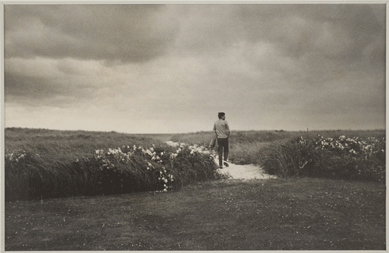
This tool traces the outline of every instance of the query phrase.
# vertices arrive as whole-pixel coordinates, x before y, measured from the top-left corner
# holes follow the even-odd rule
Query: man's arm
[[[229,139],[230,135],[230,129],[227,121],[226,123],[225,121],[226,125],[225,123],[226,129],[226,133]]]

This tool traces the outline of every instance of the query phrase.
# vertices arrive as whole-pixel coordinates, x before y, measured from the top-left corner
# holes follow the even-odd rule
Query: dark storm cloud
[[[24,76],[11,73],[5,72],[5,83],[4,87],[5,103],[10,102],[33,107],[42,105],[60,107],[67,106],[84,101],[91,98],[95,90],[94,88],[86,86],[76,85],[71,82],[63,82],[55,78],[51,78],[34,76]]]
[[[259,42],[267,42],[273,44],[282,54],[298,58],[313,51],[329,58],[350,63],[361,58],[364,49],[374,40],[385,41],[382,31],[385,29],[382,20],[378,20],[370,5],[329,5],[319,4],[315,5],[259,4],[207,5],[176,5],[172,6],[156,5],[5,5],[5,24],[6,58],[14,56],[25,57],[41,56],[56,58],[73,57],[83,59],[97,59],[130,62],[146,61],[165,54],[173,45],[179,32],[183,34],[174,46],[182,53],[222,54],[225,49],[240,41]],[[382,47],[371,55],[373,61],[378,58],[382,61]]]
[[[209,5],[183,6],[180,21],[181,33],[176,41],[175,50],[181,55],[196,55],[201,54],[219,57],[228,53],[228,49],[234,47],[241,42],[245,42],[250,47],[260,44],[268,44],[274,49],[271,54],[267,55],[267,61],[275,64],[269,68],[284,71],[286,69],[280,69],[282,57],[291,59],[291,63],[301,68],[307,79],[318,78],[329,78],[328,73],[342,71],[346,64],[347,70],[353,69],[358,71],[376,68],[383,68],[385,61],[385,10],[385,5],[336,4],[332,5],[322,4],[297,4],[293,5],[285,4],[237,4],[233,5]],[[247,51],[248,57],[255,58],[255,51]],[[308,72],[321,73],[321,76],[312,75]],[[263,64],[257,67],[264,69]]]
[[[326,5],[322,4],[314,5],[268,5],[242,5],[239,11],[245,33],[250,41],[267,41],[276,45],[285,53],[293,57],[300,57],[312,51],[323,54],[332,59],[350,62],[357,60],[361,57],[362,50],[378,37],[384,41],[384,37],[382,35],[385,30],[383,19],[377,19],[375,14],[369,5]],[[379,13],[379,15],[385,17],[385,13]]]
[[[166,7],[161,5],[5,5],[5,57],[32,57],[39,56],[51,58],[63,58],[70,57],[82,59],[89,59],[128,62],[142,62],[163,55],[174,39],[178,27],[174,19],[165,15]]]

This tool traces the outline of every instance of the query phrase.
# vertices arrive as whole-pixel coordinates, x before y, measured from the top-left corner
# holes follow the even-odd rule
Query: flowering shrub
[[[359,137],[347,138],[343,135],[335,139],[333,138],[325,138],[322,136],[318,135],[318,138],[314,139],[315,147],[317,149],[328,150],[333,151],[339,154],[350,153],[356,157],[359,157],[364,160],[367,160],[373,157],[378,157],[381,159],[385,159],[385,148],[386,142],[384,137],[380,140],[374,137],[370,137],[363,139]],[[305,141],[302,136],[300,142],[305,143]]]
[[[358,137],[348,138],[343,135],[336,138],[328,138],[318,135],[318,138],[307,138],[299,137],[285,143],[274,145],[262,153],[262,164],[265,170],[270,173],[285,177],[292,176],[320,176],[340,178],[351,179],[372,180],[381,182],[385,182],[385,147],[386,143],[385,138],[379,139],[374,137],[362,138]]]
[[[22,150],[17,150],[17,151],[9,153],[8,152],[5,156],[5,161],[13,163],[16,163],[20,160],[26,157],[27,154],[26,151]]]
[[[198,146],[189,146],[182,143],[174,147],[164,146],[145,148],[134,145],[124,145],[118,148],[99,149],[89,156],[76,159],[65,164],[60,162],[48,164],[36,154],[31,154],[23,150],[5,154],[6,174],[6,185],[7,199],[23,199],[82,195],[121,193],[143,191],[167,192],[192,182],[210,179],[220,179],[213,156],[205,148]]]
[[[104,187],[108,187],[109,184],[119,192],[127,192],[129,187],[135,190],[151,189],[157,191],[166,192],[173,188],[174,177],[167,169],[164,164],[167,157],[164,151],[157,152],[154,147],[147,149],[133,145],[132,147],[128,146],[122,146],[121,148],[104,150],[96,150],[95,155],[84,162],[94,161],[92,163],[97,165],[98,169],[102,172],[100,184]]]

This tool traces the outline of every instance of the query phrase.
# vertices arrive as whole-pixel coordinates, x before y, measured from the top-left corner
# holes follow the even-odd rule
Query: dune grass
[[[208,146],[213,131],[184,134],[151,134],[135,135],[112,132],[64,131],[41,129],[8,128],[5,132],[5,184],[6,200],[33,199],[100,194],[109,194],[149,190],[166,189],[170,187],[179,188],[189,183],[199,180],[216,179],[215,172],[216,168],[207,155],[192,156],[188,148],[173,163],[171,156],[175,151],[164,143],[168,140],[204,146]],[[236,164],[260,164],[267,173],[282,177],[299,176],[325,177],[385,181],[385,142],[363,144],[359,147],[361,155],[367,147],[378,153],[370,156],[367,160],[362,156],[355,156],[346,152],[341,153],[330,150],[317,150],[318,146],[298,143],[301,137],[311,140],[319,134],[326,138],[347,134],[353,137],[364,138],[371,137],[380,138],[385,137],[385,131],[326,131],[314,132],[258,131],[232,131],[230,141],[230,161]],[[131,151],[133,146],[148,150],[154,147],[158,154],[164,154],[158,162],[149,155]],[[168,180],[172,175],[175,179],[174,183],[167,185],[159,182]],[[102,150],[102,156],[96,156],[97,150]],[[117,154],[110,153],[113,148]],[[125,154],[119,148],[126,149]]]
[[[274,142],[280,140],[285,140],[297,137],[311,138],[316,137],[320,135],[326,138],[334,138],[342,135],[354,137],[359,137],[363,138],[370,137],[374,137],[378,138],[384,136],[385,136],[386,130],[333,130],[311,131],[282,131],[284,130],[276,131],[265,130],[261,131],[235,131],[231,131],[230,142],[233,149],[235,145],[243,145],[249,143],[267,143]],[[203,131],[201,132],[190,133],[180,134],[175,134],[170,137],[172,141],[188,143],[189,144],[195,144],[207,146],[209,144],[211,137],[215,132],[209,131]]]
[[[306,138],[302,137],[297,138],[293,138],[287,141],[276,143],[272,143],[265,149],[258,153],[259,163],[267,173],[275,175],[279,177],[299,177],[303,176],[315,177],[338,178],[353,180],[368,180],[386,183],[386,143],[385,136],[375,137],[347,137],[343,135],[335,138],[325,138],[321,136],[314,138],[310,137]]]
[[[170,135],[164,138],[164,135],[142,135],[128,134],[113,132],[76,131],[66,131],[43,129],[13,128],[5,128],[5,153],[13,152],[17,150],[22,150],[34,154],[38,154],[48,162],[67,162],[72,161],[76,158],[81,158],[94,153],[98,149],[119,147],[130,144],[139,146],[150,147],[154,144],[160,144],[164,139],[168,139]]]
[[[133,135],[111,132],[61,131],[38,129],[6,129],[5,184],[5,194],[6,200],[35,199],[75,196],[161,190],[177,189],[189,183],[197,181],[217,179],[216,166],[212,158],[208,155],[190,150],[188,146],[182,147],[177,150],[164,143],[171,135]]]
[[[229,159],[232,163],[239,164],[250,164],[257,163],[258,151],[266,144],[278,140],[282,140],[288,138],[295,135],[295,132],[275,131],[231,131],[231,135],[229,139],[230,153]],[[191,144],[196,144],[204,146],[209,146],[210,140],[214,133],[215,132],[210,131],[208,132],[200,132],[184,134],[177,134],[172,136],[171,138],[173,141],[186,143]]]
[[[386,137],[386,130],[330,130],[328,131],[295,131],[291,132],[285,131],[232,131],[229,141],[230,147],[230,151],[229,160],[236,164],[254,164],[261,165],[268,173],[280,176],[298,176],[298,173],[287,173],[287,171],[297,170],[303,160],[297,160],[301,156],[301,152],[294,143],[302,137],[306,140],[312,140],[321,136],[325,139],[329,138],[336,139],[340,136],[343,136],[365,140],[369,138],[375,138],[380,141],[379,146],[385,150],[385,143],[381,140]],[[204,145],[208,145],[213,132],[199,132],[195,133],[174,135],[172,139],[176,141],[181,142]],[[330,164],[325,165],[334,169],[338,169],[343,166],[340,160],[348,157],[344,156],[340,157],[338,153]],[[385,151],[378,154],[380,162],[372,162],[380,166],[384,164]],[[322,163],[329,157],[334,158],[334,154],[322,152]],[[310,148],[313,152],[314,146],[307,146],[304,147],[307,152]],[[384,172],[380,171],[380,179]],[[358,159],[357,164],[353,163],[355,165],[362,162]],[[309,171],[303,175],[310,175]],[[353,162],[349,158],[347,162]],[[361,146],[367,147],[367,144]]]
[[[362,182],[325,179],[302,178],[280,179],[243,181],[237,180],[211,181],[192,184],[178,191],[166,193],[145,193],[51,199],[40,201],[29,201],[7,202],[5,206],[5,251],[72,250],[385,250],[385,185],[373,182]]]

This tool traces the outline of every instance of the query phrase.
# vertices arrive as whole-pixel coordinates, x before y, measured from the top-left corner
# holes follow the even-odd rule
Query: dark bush
[[[385,183],[385,138],[381,139],[373,138],[346,138],[344,135],[337,138],[325,138],[320,136],[317,138],[309,138],[305,139],[301,137],[282,142],[274,143],[263,149],[260,153],[260,163],[266,172],[281,177],[307,176],[310,177],[320,177],[376,181]]]
[[[179,188],[193,182],[219,178],[216,172],[217,167],[212,157],[208,154],[193,151],[187,147],[181,147],[178,151],[164,144],[154,148],[146,149],[139,147],[133,148],[129,146],[124,146],[120,149],[97,150],[95,154],[66,163],[46,161],[39,156],[23,151],[15,152],[6,156],[5,162],[6,200],[35,199],[88,195],[125,193],[145,191],[165,191]]]

